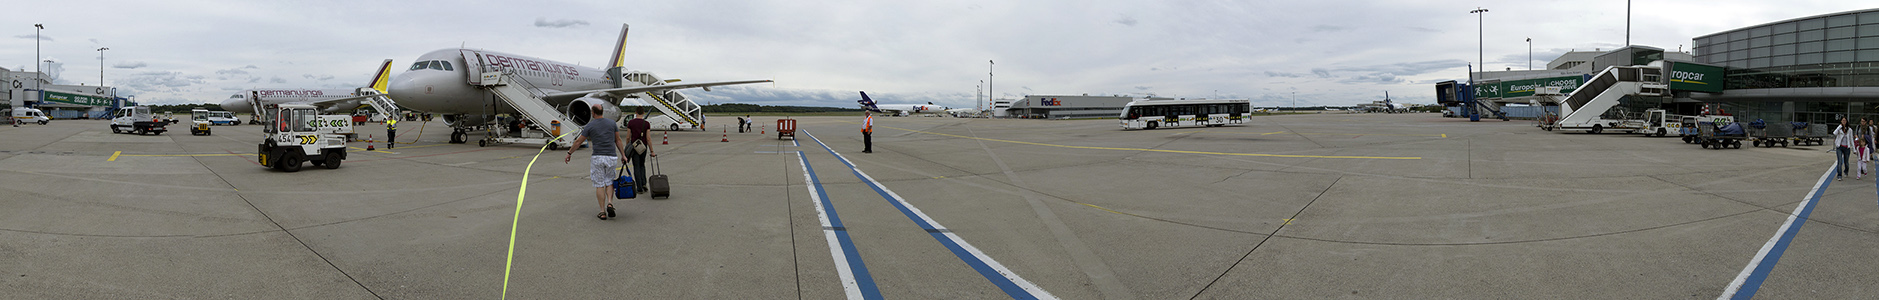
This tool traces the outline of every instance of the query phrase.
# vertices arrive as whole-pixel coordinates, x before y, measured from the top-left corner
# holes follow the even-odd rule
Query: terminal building
[[[1547,70],[1471,72],[1473,83],[1450,81],[1436,84],[1439,103],[1459,110],[1464,99],[1474,99],[1485,110],[1518,118],[1546,114],[1550,108],[1542,103],[1569,94],[1608,67],[1654,65],[1660,69],[1642,74],[1646,79],[1667,86],[1666,90],[1624,97],[1611,114],[1635,114],[1649,108],[1661,108],[1673,114],[1693,115],[1702,113],[1706,106],[1745,120],[1761,119],[1771,121],[1836,122],[1834,115],[1879,119],[1879,8],[1835,13],[1778,21],[1693,38],[1693,54],[1635,45],[1609,51],[1569,52],[1548,64]]]
[[[1692,96],[1696,100],[1719,104],[1724,111],[1745,119],[1786,120],[1821,123],[1837,122],[1835,115],[1846,115],[1859,119],[1879,119],[1879,8],[1819,15],[1779,21],[1706,35],[1694,38],[1696,62],[1725,67],[1722,91],[1715,93],[1698,93]]]
[[[0,83],[4,83],[4,93],[0,93],[0,100],[12,107],[23,107],[40,109],[53,119],[95,119],[104,118],[118,107],[138,105],[128,99],[116,96],[116,88],[85,85],[64,85],[52,84],[43,73],[15,71],[0,67]]]

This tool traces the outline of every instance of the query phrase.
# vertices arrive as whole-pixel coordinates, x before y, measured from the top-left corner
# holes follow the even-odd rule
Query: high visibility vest
[[[394,119],[387,119],[386,123],[388,127],[389,130],[395,130],[397,121]]]
[[[864,122],[864,126],[861,131],[865,133],[871,133],[872,131],[872,116],[870,115],[868,116],[867,116]]]

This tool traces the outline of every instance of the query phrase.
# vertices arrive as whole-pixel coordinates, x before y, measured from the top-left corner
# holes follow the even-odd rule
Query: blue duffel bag
[[[634,183],[634,179],[630,176],[622,169],[620,175],[614,180],[612,185],[614,189],[617,199],[629,199],[636,198],[636,187]]]

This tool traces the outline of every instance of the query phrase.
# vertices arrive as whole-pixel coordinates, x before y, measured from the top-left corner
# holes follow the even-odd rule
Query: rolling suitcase
[[[657,157],[653,157],[652,162],[652,175],[648,175],[647,182],[649,194],[651,198],[660,198],[662,197],[669,198],[670,190],[668,177],[661,173]]]

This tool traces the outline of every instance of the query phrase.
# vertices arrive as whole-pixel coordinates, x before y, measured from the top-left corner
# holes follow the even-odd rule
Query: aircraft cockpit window
[[[413,71],[427,68],[429,64],[429,61],[421,61],[413,64],[411,68],[409,70]]]
[[[442,66],[442,70],[449,71],[454,71],[454,70],[451,64],[447,61],[437,61],[437,64],[441,64]]]
[[[430,69],[437,70],[444,70],[444,66],[442,61],[431,61],[429,67]]]

